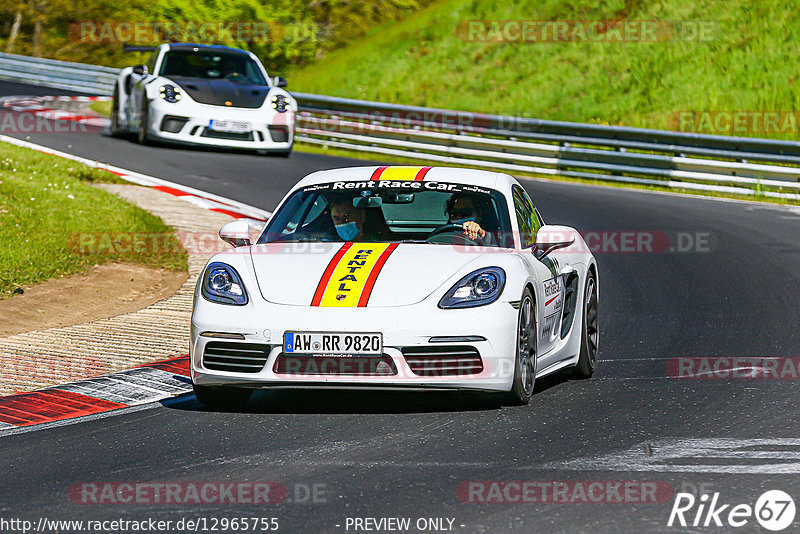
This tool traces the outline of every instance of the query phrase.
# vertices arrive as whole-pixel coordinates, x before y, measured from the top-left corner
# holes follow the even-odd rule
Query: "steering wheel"
[[[434,230],[426,237],[425,241],[431,241],[431,239],[441,234],[449,232],[463,232],[463,225],[459,223],[450,223]],[[454,243],[457,244],[478,245],[478,242],[471,239],[462,233],[459,233],[452,237],[457,239],[461,239],[464,243]],[[433,243],[438,242],[434,240]]]

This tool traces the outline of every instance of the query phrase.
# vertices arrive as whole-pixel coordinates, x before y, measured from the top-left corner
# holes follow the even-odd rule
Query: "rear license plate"
[[[340,333],[318,332],[285,332],[284,337],[284,353],[301,354],[344,354],[351,355],[374,354],[382,354],[383,350],[382,343],[382,333]]]
[[[251,126],[249,122],[244,121],[222,120],[215,120],[211,119],[209,123],[209,129],[216,131],[232,133],[243,133],[251,130]]]

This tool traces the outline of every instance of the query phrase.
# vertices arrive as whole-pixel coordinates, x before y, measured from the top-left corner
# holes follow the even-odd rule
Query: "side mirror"
[[[575,242],[574,229],[565,226],[549,225],[544,225],[538,230],[535,244],[531,251],[537,259],[541,259],[556,250],[568,247]]]
[[[132,69],[133,73],[139,75],[144,75],[148,74],[147,67],[146,65],[135,65]]]
[[[280,88],[287,87],[288,85],[288,81],[284,78],[279,76],[275,76],[273,79],[273,85]]]
[[[219,231],[219,237],[224,241],[235,247],[247,246],[251,245],[250,230],[255,230],[258,234],[263,230],[266,224],[265,222],[251,219],[238,219],[225,224]]]

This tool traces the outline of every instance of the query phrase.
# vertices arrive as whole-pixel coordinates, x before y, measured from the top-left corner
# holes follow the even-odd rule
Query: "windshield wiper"
[[[402,243],[423,244],[431,244],[430,242],[426,240],[410,239],[404,239],[398,242]]]

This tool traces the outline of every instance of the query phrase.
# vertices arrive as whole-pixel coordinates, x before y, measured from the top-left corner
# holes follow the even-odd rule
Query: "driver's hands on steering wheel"
[[[463,224],[464,235],[471,239],[471,240],[476,241],[479,237],[482,239],[485,237],[486,233],[477,222],[472,221],[468,221]]]

